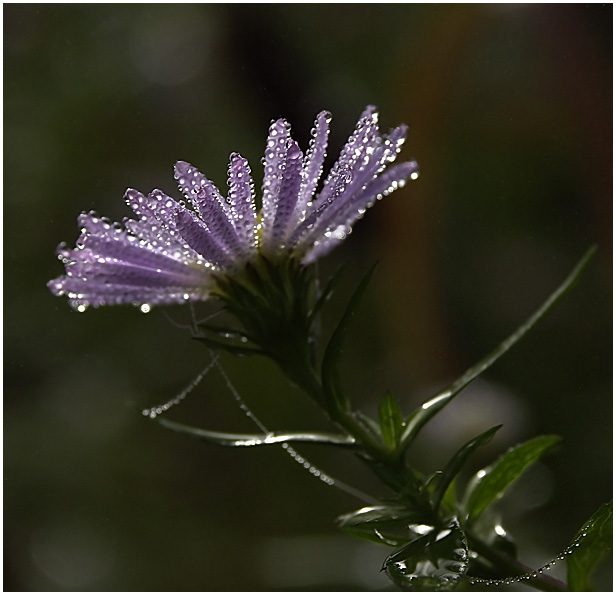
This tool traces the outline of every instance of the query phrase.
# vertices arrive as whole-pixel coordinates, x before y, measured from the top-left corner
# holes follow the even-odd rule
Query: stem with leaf
[[[343,433],[283,432],[264,434],[231,434],[204,430],[157,418],[161,425],[189,436],[227,446],[257,446],[296,442],[308,442],[350,449],[378,476],[391,492],[382,506],[369,507],[339,518],[340,527],[354,535],[400,548],[386,559],[384,569],[400,587],[421,590],[448,590],[464,582],[472,562],[471,551],[489,563],[490,569],[501,578],[528,573],[528,569],[494,539],[485,537],[475,530],[475,522],[492,502],[497,501],[529,464],[535,461],[557,441],[557,437],[541,437],[511,449],[492,466],[480,472],[467,488],[463,501],[458,504],[455,494],[455,480],[464,464],[475,450],[489,441],[501,426],[491,428],[463,445],[441,471],[425,478],[409,465],[406,455],[422,428],[470,384],[524,337],[562,298],[576,283],[595,250],[591,248],[562,283],[533,315],[489,354],[448,387],[406,417],[391,394],[386,394],[380,404],[378,421],[354,409],[339,380],[339,364],[347,331],[374,271],[374,267],[366,274],[352,295],[318,362],[318,317],[340,275],[336,273],[319,295],[312,270],[292,260],[273,262],[262,256],[235,276],[218,279],[218,296],[241,325],[241,329],[201,325],[201,334],[195,338],[210,347],[222,348],[236,355],[263,355],[273,360],[291,382],[301,388]],[[567,585],[543,575],[523,577],[535,588],[546,591],[565,590]]]

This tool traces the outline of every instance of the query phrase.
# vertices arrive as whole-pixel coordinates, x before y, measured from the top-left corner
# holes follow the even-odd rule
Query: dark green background
[[[333,161],[365,105],[378,104],[384,130],[406,121],[410,135],[401,158],[419,160],[422,176],[371,210],[346,243],[321,263],[325,276],[345,260],[350,263],[338,300],[332,302],[327,331],[359,277],[378,259],[380,263],[349,340],[343,379],[355,404],[372,413],[382,392],[390,388],[406,412],[421,403],[506,337],[555,288],[590,244],[598,243],[598,253],[577,288],[544,323],[428,427],[413,457],[424,472],[442,464],[459,444],[492,425],[505,423],[500,435],[471,462],[474,471],[514,443],[544,432],[563,435],[564,443],[503,502],[504,523],[519,540],[524,560],[538,566],[557,553],[612,491],[611,309],[612,233],[612,6],[602,5],[4,5],[4,371],[4,588],[8,590],[167,590],[378,589],[388,583],[378,569],[388,550],[340,535],[332,520],[363,503],[314,479],[277,448],[235,451],[198,443],[166,431],[141,417],[139,410],[169,400],[205,366],[207,352],[157,310],[146,317],[133,308],[112,308],[78,314],[46,290],[45,282],[63,272],[53,253],[60,240],[74,244],[78,212],[93,209],[117,221],[131,213],[121,199],[127,185],[147,192],[156,186],[178,197],[171,171],[175,159],[189,160],[224,187],[228,154],[236,150],[249,159],[260,187],[260,160],[270,119],[285,116],[305,148],[315,113],[326,108],[334,114],[329,163]],[[271,429],[328,429],[318,413],[264,361],[224,359],[225,368],[243,397]],[[253,431],[215,373],[171,417],[209,429]],[[379,495],[375,482],[349,456],[313,447],[302,449],[311,461],[355,486]],[[187,308],[166,309],[177,321],[189,321]],[[599,586],[612,588],[606,571]]]

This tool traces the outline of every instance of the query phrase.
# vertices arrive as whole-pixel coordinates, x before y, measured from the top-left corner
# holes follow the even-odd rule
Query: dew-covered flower
[[[188,202],[178,201],[159,190],[144,195],[133,189],[126,190],[125,199],[137,217],[124,220],[121,226],[91,212],[81,214],[78,220],[81,234],[73,250],[61,244],[57,253],[65,266],[66,274],[47,283],[53,294],[67,296],[72,306],[81,312],[90,306],[130,303],[148,310],[150,305],[179,303],[207,299],[221,274],[231,276],[259,257],[275,263],[291,258],[307,265],[330,251],[350,233],[352,226],[373,203],[418,176],[417,162],[411,161],[388,167],[395,159],[405,139],[406,126],[402,125],[383,136],[379,132],[375,108],[370,106],[363,112],[353,133],[318,191],[327,145],[331,115],[325,111],[318,113],[306,155],[291,137],[289,124],[281,118],[270,125],[265,152],[262,197],[258,208],[248,161],[236,153],[231,154],[228,172],[228,193],[225,198],[212,182],[189,163],[180,160],[175,166],[175,179]]]

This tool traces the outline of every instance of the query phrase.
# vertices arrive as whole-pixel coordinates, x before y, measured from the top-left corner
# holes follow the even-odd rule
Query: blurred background
[[[540,433],[561,434],[564,444],[530,472],[499,507],[527,562],[539,566],[558,553],[612,491],[612,5],[84,5],[4,5],[4,589],[16,591],[93,590],[376,590],[389,584],[379,569],[389,550],[342,535],[333,523],[338,515],[363,506],[361,500],[318,481],[277,448],[235,450],[203,444],[172,433],[141,417],[140,410],[170,400],[208,363],[207,351],[171,322],[189,323],[188,308],[155,309],[147,316],[128,306],[75,313],[44,284],[64,271],[53,253],[59,241],[75,244],[77,214],[90,209],[118,221],[131,213],[121,198],[127,186],[146,192],[157,187],[178,197],[171,169],[177,159],[189,160],[223,188],[229,152],[237,151],[250,160],[258,188],[263,174],[259,165],[270,119],[284,116],[292,123],[296,139],[306,148],[315,113],[325,108],[333,112],[330,165],[367,104],[379,106],[383,130],[405,121],[410,131],[401,159],[417,158],[422,176],[372,209],[346,242],[319,265],[324,278],[346,261],[345,282],[328,310],[324,329],[328,332],[361,275],[376,261],[380,263],[347,345],[343,380],[356,406],[371,414],[384,391],[391,390],[407,413],[445,386],[512,332],[558,285],[590,245],[598,244],[597,254],[573,293],[537,328],[427,428],[413,455],[417,467],[427,472],[444,463],[460,444],[494,424],[505,423],[499,435],[470,462],[467,477],[512,445]],[[280,430],[330,429],[319,413],[265,361],[224,357],[223,364],[235,387],[268,427]],[[214,371],[184,403],[168,412],[169,418],[220,431],[254,431]],[[315,447],[299,449],[317,467],[375,496],[384,492],[350,455]],[[599,576],[598,588],[612,589],[609,568]],[[197,312],[205,316],[213,307],[204,303]]]

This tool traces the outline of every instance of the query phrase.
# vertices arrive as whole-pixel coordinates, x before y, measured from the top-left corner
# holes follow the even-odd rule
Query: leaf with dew
[[[501,498],[509,487],[524,472],[527,467],[537,460],[559,441],[560,437],[552,435],[547,435],[534,438],[524,443],[511,448],[494,463],[485,469],[480,471],[469,481],[463,501],[463,507],[466,521],[470,524],[474,523],[491,503]]]
[[[454,590],[464,578],[468,569],[469,561],[469,553],[467,541],[457,519],[452,518],[445,529],[433,529],[426,534],[410,542],[392,554],[385,560],[383,568],[394,583],[403,589],[418,591],[447,591]]]

